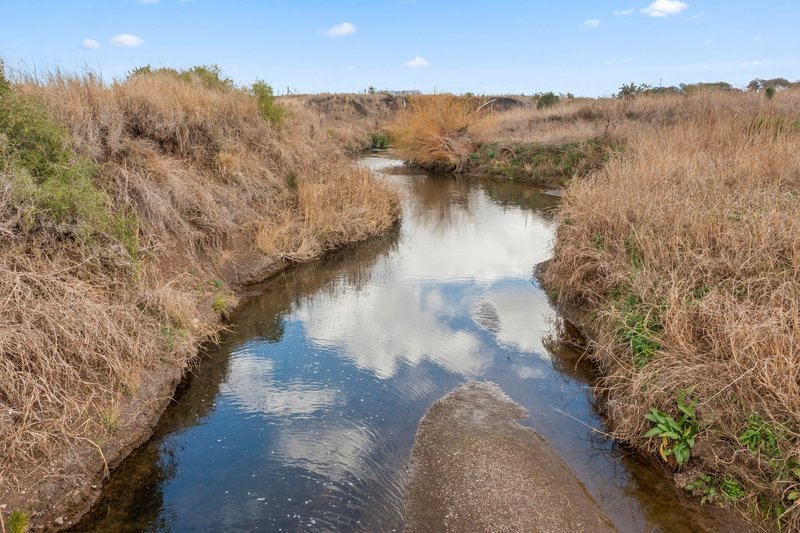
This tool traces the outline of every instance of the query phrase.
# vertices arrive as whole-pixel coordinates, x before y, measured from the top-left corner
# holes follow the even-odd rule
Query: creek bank
[[[536,265],[533,270],[533,277],[548,297],[550,303],[563,318],[570,332],[568,336],[571,345],[587,354],[591,354],[595,340],[599,334],[589,318],[589,313],[579,307],[559,300],[557,291],[546,283],[546,273],[553,260],[549,259]],[[686,516],[707,528],[716,528],[720,531],[735,531],[745,533],[753,533],[763,530],[732,511],[730,508],[717,505],[709,505],[704,502],[697,501],[694,505],[687,505]],[[691,477],[689,473],[675,472],[665,469],[664,465],[642,450],[631,446],[630,451],[641,459],[655,475],[671,478],[676,494],[687,491],[683,488]],[[613,429],[614,420],[612,411],[608,406],[609,397],[602,389],[598,389],[597,384],[603,377],[602,373],[589,355],[590,364],[598,370],[597,382],[592,383],[592,388],[598,399],[595,405],[605,424]]]
[[[407,494],[406,530],[410,532],[505,531],[543,531],[554,532],[593,531],[616,531],[601,508],[540,435],[516,421],[527,416],[525,409],[515,403],[494,383],[472,381],[452,391],[433,405],[420,423],[411,457],[412,472]]]
[[[16,502],[12,500],[6,503],[7,507],[27,509],[35,507],[36,511],[30,515],[31,529],[46,531],[72,530],[90,510],[100,497],[109,474],[136,449],[150,439],[157,424],[193,364],[185,365],[182,360],[170,360],[165,353],[161,362],[148,370],[130,403],[122,411],[115,437],[98,445],[87,442],[87,446],[71,448],[49,464],[49,470],[67,474],[49,480],[45,479],[31,490],[22,493],[23,501]],[[302,263],[281,259],[270,259],[260,254],[254,254],[239,250],[238,269],[225,269],[220,273],[234,293],[236,300],[227,311],[231,312],[263,292],[263,284]],[[328,253],[342,252],[364,240],[344,244]],[[190,361],[194,361],[203,349],[202,345],[196,345]],[[214,318],[218,329],[225,329],[225,321]],[[204,342],[214,342],[212,337]],[[326,254],[314,260],[325,258]]]

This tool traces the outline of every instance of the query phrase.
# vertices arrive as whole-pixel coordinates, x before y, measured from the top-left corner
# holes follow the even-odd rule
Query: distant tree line
[[[739,92],[743,91],[726,82],[705,82],[688,84],[682,83],[677,86],[654,87],[648,84],[637,84],[632,82],[628,84],[623,84],[615,96],[624,99],[646,94],[656,94],[660,95],[673,94],[690,94],[702,91],[721,91]],[[766,91],[772,94],[776,91],[794,88],[800,88],[800,81],[791,82],[784,78],[762,79],[758,78],[751,81],[747,86],[747,91]]]

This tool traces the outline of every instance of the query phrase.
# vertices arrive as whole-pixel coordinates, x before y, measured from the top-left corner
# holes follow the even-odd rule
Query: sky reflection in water
[[[546,298],[531,280],[532,267],[547,258],[555,225],[549,210],[558,201],[529,187],[478,180],[385,175],[404,195],[404,220],[400,230],[279,276],[265,287],[266,292],[236,312],[233,332],[199,366],[176,402],[167,410],[153,438],[118,469],[85,527],[103,531],[247,531],[402,530],[403,489],[408,475],[405,467],[418,422],[431,403],[465,379],[492,379],[532,413],[528,422],[549,440],[622,529],[639,530],[663,523],[663,509],[678,506],[670,488],[655,501],[641,497],[634,468],[609,451],[611,445],[593,436],[586,426],[598,426],[587,384],[589,374],[558,340],[557,319]],[[365,161],[376,171],[394,161],[372,158]]]

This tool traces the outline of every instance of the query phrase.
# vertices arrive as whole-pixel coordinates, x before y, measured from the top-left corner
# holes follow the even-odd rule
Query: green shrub
[[[138,229],[136,217],[125,214],[113,214],[109,208],[110,200],[107,194],[96,186],[94,181],[99,172],[99,166],[89,158],[79,155],[69,146],[69,137],[65,128],[52,118],[44,103],[37,98],[9,88],[4,90],[0,103],[0,135],[5,141],[0,147],[0,168],[4,168],[7,177],[11,182],[16,201],[23,212],[23,230],[29,230],[40,224],[65,224],[71,227],[71,233],[83,241],[89,241],[101,234],[112,236],[119,240],[133,258],[138,250]]]
[[[258,80],[251,87],[250,91],[256,97],[259,110],[263,118],[272,124],[276,126],[280,125],[285,115],[285,110],[277,102],[272,87],[264,81]]]
[[[552,92],[548,92],[539,96],[537,103],[537,109],[542,109],[551,107],[555,105],[559,102],[559,96]]]

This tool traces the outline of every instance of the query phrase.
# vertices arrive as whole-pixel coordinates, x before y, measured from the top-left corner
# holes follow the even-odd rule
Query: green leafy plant
[[[729,477],[722,479],[717,478],[708,474],[700,473],[695,480],[684,487],[687,490],[700,493],[702,503],[711,502],[715,501],[720,497],[732,502],[738,501],[746,496],[746,491],[737,480]]]
[[[10,169],[12,189],[18,203],[25,208],[22,226],[28,230],[40,224],[68,226],[72,235],[87,243],[102,234],[118,238],[133,259],[138,250],[138,226],[136,218],[130,215],[111,213],[109,196],[95,184],[95,179],[99,173],[99,166],[88,158],[77,154],[70,144],[67,130],[53,118],[45,103],[36,97],[19,92],[13,88],[4,91],[0,100],[0,135],[5,141],[0,152],[0,165]]]
[[[687,403],[685,391],[681,390],[678,394],[677,406],[681,415],[677,421],[670,415],[652,407],[645,418],[656,425],[643,435],[648,438],[659,437],[663,440],[659,448],[659,454],[664,461],[669,462],[671,456],[677,465],[684,465],[691,458],[691,450],[695,444],[695,439],[699,431],[699,425],[695,412],[696,401]]]
[[[656,354],[662,347],[658,339],[658,335],[661,330],[661,326],[654,309],[644,309],[640,301],[635,295],[630,294],[624,298],[620,296],[617,304],[622,315],[622,319],[617,333],[620,339],[628,344],[631,350],[633,363],[637,368],[641,368],[651,361]]]
[[[779,454],[778,443],[779,433],[757,413],[752,413],[748,419],[748,426],[738,437],[740,443],[746,447],[753,453],[759,453],[771,457],[775,457]]]

